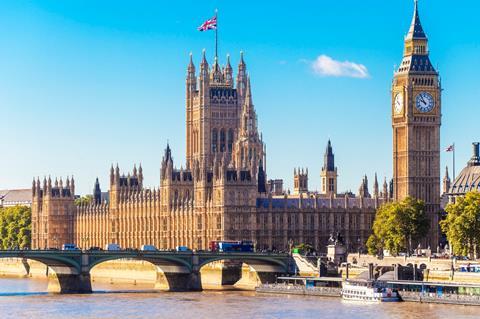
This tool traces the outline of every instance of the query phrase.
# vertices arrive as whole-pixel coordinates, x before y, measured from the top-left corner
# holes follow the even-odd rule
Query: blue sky
[[[0,107],[1,125],[0,188],[30,187],[32,176],[75,176],[79,193],[91,192],[96,175],[106,191],[110,164],[118,162],[122,170],[131,169],[134,162],[143,164],[146,186],[158,186],[160,161],[166,142],[170,141],[177,165],[183,164],[185,151],[184,96],[184,81],[189,52],[193,52],[197,67],[204,47],[211,63],[214,49],[214,32],[200,33],[195,28],[219,9],[219,53],[223,63],[228,52],[235,68],[242,49],[252,80],[252,90],[260,127],[267,145],[269,178],[283,178],[291,188],[293,167],[309,167],[311,189],[320,188],[319,173],[327,140],[331,137],[339,173],[339,189],[357,191],[363,173],[372,179],[376,171],[381,179],[392,176],[392,144],[390,117],[390,87],[394,65],[401,61],[404,36],[409,28],[414,2],[409,0],[321,1],[168,1],[99,1],[5,0],[0,3]],[[480,114],[478,82],[480,59],[480,44],[477,15],[480,5],[477,1],[419,0],[420,18],[429,37],[432,63],[440,69],[443,87],[442,149],[455,140],[457,147],[457,173],[470,156],[470,143],[480,139],[476,133]],[[450,154],[442,153],[442,168],[451,162]]]

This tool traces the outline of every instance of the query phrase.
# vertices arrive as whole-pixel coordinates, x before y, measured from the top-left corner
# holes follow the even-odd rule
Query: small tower
[[[450,188],[451,182],[448,171],[448,166],[446,166],[445,173],[445,175],[443,179],[443,184],[442,193],[444,194],[448,193]]]
[[[377,177],[377,173],[375,173],[375,176],[373,188],[373,194],[374,198],[378,198],[379,196],[379,186]]]
[[[298,168],[298,170],[294,168],[294,194],[297,194],[308,193],[308,169],[304,170],[303,168]]]
[[[386,202],[388,201],[390,197],[389,194],[387,181],[385,176],[384,180],[382,193],[384,201]]]
[[[324,157],[324,165],[322,168],[320,176],[322,183],[322,189],[321,193],[328,196],[335,195],[337,194],[337,179],[338,175],[337,172],[337,168],[334,163],[334,156],[333,151],[330,139],[328,141]]]
[[[368,179],[366,175],[365,175],[362,180],[362,182],[359,188],[359,197],[368,198],[372,197],[371,196],[368,189]]]
[[[98,205],[101,204],[102,200],[102,194],[100,186],[98,177],[97,177],[94,185],[93,196],[94,204]]]

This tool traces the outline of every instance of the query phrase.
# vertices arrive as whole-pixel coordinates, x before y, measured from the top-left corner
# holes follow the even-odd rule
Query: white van
[[[110,243],[105,246],[105,250],[110,251],[117,251],[121,250],[120,246],[118,244],[112,243]]]
[[[62,250],[79,250],[79,248],[74,244],[63,244],[62,246]]]
[[[186,246],[177,246],[176,249],[177,252],[187,252],[191,250]]]
[[[155,246],[151,245],[142,245],[140,250],[143,251],[157,251],[157,248]]]

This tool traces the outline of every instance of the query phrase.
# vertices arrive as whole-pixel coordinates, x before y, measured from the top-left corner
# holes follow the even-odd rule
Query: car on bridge
[[[62,250],[79,250],[79,248],[74,244],[63,244],[62,246]]]
[[[142,251],[157,251],[157,248],[153,245],[142,245],[140,249]]]
[[[114,243],[110,243],[106,245],[105,246],[105,250],[110,251],[120,251],[121,249],[119,245]]]

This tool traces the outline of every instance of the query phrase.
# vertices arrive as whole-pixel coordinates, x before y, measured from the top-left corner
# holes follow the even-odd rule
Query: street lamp
[[[82,249],[85,250],[87,249],[89,237],[88,236],[84,236],[83,238],[82,236]]]
[[[290,255],[292,255],[292,250],[294,242],[293,239],[290,238],[288,241]]]
[[[55,235],[53,236],[54,246],[57,250],[58,249],[58,245],[57,242],[58,244],[58,239],[57,235]]]

